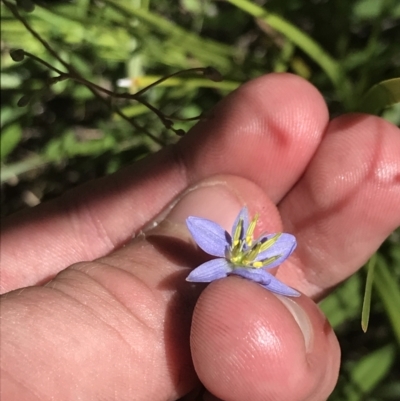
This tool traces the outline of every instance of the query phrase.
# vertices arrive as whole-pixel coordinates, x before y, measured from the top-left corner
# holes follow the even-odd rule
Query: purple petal
[[[262,269],[251,269],[239,268],[233,270],[229,275],[235,274],[253,281],[260,284],[265,288],[270,291],[277,294],[288,296],[296,297],[301,295],[300,293],[288,286],[266,271]]]
[[[277,255],[281,255],[280,257],[270,264],[264,267],[269,269],[280,265],[283,261],[289,257],[296,247],[297,244],[295,236],[287,233],[282,233],[278,239],[271,247],[264,251],[259,253],[255,259],[256,261],[260,261]],[[276,234],[270,234],[262,237],[257,241],[263,241],[269,239]]]
[[[244,206],[240,211],[237,217],[236,218],[232,228],[232,237],[234,236],[235,230],[238,224],[240,219],[244,220],[243,221],[243,228],[240,239],[242,240],[244,237],[249,225],[249,219],[248,210],[246,206]]]
[[[230,266],[226,259],[218,258],[204,263],[198,267],[193,270],[186,279],[186,281],[193,282],[211,282],[218,279],[226,277],[231,270]]]
[[[186,220],[187,227],[198,246],[207,253],[214,256],[223,257],[225,256],[225,250],[228,245],[230,238],[229,234],[220,226],[216,223],[207,219],[190,216]]]
[[[272,292],[277,294],[286,296],[297,297],[301,295],[299,292],[288,286],[279,280],[275,277],[271,275],[271,279],[270,283],[266,285],[262,285],[263,287]]]
[[[268,285],[271,281],[271,277],[274,277],[273,276],[262,269],[248,268],[234,268],[230,274],[237,275],[258,283],[264,285]]]

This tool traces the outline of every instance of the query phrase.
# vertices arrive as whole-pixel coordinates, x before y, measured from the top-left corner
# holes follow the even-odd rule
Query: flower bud
[[[14,50],[10,50],[10,55],[13,61],[18,62],[23,61],[25,56],[24,50],[22,49],[12,49]]]

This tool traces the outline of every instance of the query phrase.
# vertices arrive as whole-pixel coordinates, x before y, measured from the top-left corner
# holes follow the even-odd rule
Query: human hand
[[[400,223],[400,138],[398,128],[374,116],[346,115],[329,122],[325,102],[313,86],[298,77],[286,74],[271,74],[248,83],[227,97],[206,121],[201,122],[177,144],[147,158],[124,170],[76,189],[58,199],[11,217],[3,224],[1,245],[2,322],[1,327],[2,355],[1,390],[4,400],[174,400],[190,392],[202,382],[208,390],[207,399],[237,400],[312,401],[325,400],[336,384],[340,353],[335,335],[315,303],[331,289],[358,269]],[[253,213],[260,212],[260,231],[276,232],[283,230],[297,236],[297,250],[278,270],[277,277],[305,294],[298,298],[278,297],[252,282],[233,276],[207,285],[185,283],[189,271],[204,260],[189,238],[184,222],[188,215],[210,218],[228,229],[244,203]]]

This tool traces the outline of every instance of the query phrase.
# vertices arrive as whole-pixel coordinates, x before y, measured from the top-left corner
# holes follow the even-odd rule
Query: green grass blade
[[[377,114],[385,108],[394,104],[400,102],[400,77],[387,80],[380,82],[372,87],[366,94],[363,99],[361,103],[360,111],[363,112],[373,114]]]
[[[277,31],[281,33],[300,48],[312,59],[316,62],[327,75],[335,86],[340,90],[344,101],[350,96],[350,83],[346,78],[343,70],[340,64],[323,49],[320,45],[304,32],[292,24],[281,17],[268,11],[248,0],[227,0],[232,4],[253,16],[260,19]]]
[[[0,171],[0,183],[2,184],[7,181],[14,177],[29,171],[33,170],[46,164],[49,162],[44,156],[32,156],[29,158],[27,158],[19,162],[14,163],[11,165],[3,165]]]
[[[210,39],[204,39],[196,34],[185,29],[161,16],[141,8],[136,7],[128,2],[120,0],[106,0],[105,2],[119,11],[123,15],[138,19],[143,23],[149,26],[155,31],[167,36],[169,39],[173,38],[176,45],[180,47],[181,51],[188,52],[195,55],[206,65],[215,66],[219,71],[223,72],[229,69],[231,64],[227,59],[236,55],[233,47],[218,42]]]
[[[370,314],[371,298],[372,288],[374,273],[375,268],[377,259],[376,254],[374,254],[369,261],[367,265],[368,270],[366,283],[364,296],[362,310],[361,326],[363,331],[366,332],[368,328]]]
[[[400,301],[400,286],[394,279],[388,268],[385,259],[379,253],[377,256],[378,260],[377,267],[375,270],[374,284],[384,305],[386,313],[389,318],[390,322],[398,343],[400,346],[400,307],[399,309]]]
[[[190,89],[201,88],[213,88],[221,90],[225,92],[229,92],[234,90],[240,86],[240,82],[234,81],[225,81],[217,82],[204,78],[188,78],[172,77],[160,83],[157,87],[185,87]],[[136,78],[136,82],[139,87],[143,88],[159,80],[163,76],[149,75],[141,76]]]

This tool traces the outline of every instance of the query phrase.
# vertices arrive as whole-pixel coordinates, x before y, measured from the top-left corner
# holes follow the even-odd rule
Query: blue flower
[[[219,257],[202,264],[190,273],[186,280],[190,282],[209,282],[232,275],[238,275],[253,281],[272,292],[283,295],[296,297],[301,294],[287,285],[265,270],[275,268],[291,255],[296,247],[296,240],[293,235],[286,233],[278,233],[262,235],[255,241],[253,235],[258,219],[258,214],[249,223],[248,210],[244,206],[234,222],[231,235],[215,222],[207,219],[190,216],[186,221],[188,229],[198,246],[208,254]]]

